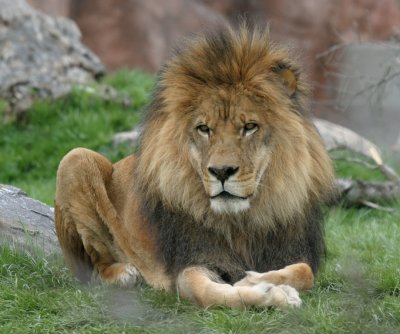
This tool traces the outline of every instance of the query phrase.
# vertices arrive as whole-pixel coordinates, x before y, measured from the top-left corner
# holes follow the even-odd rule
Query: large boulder
[[[54,210],[49,206],[37,200],[30,198],[21,190],[13,186],[0,184],[0,244],[14,245],[18,248],[28,249],[29,248],[43,250],[45,254],[53,253],[60,251],[54,226]]]
[[[24,0],[0,0],[0,99],[6,100],[13,115],[18,114],[28,109],[35,98],[57,98],[69,93],[73,84],[85,84],[103,74],[105,69],[99,58],[80,42],[81,34],[75,23],[68,19],[48,16],[31,8]]]
[[[106,0],[95,2],[88,0],[74,1],[70,17],[77,22],[83,34],[83,40],[90,48],[96,52],[110,69],[116,69],[122,67],[139,67],[152,71],[157,71],[168,55],[177,40],[188,34],[225,21],[222,16],[197,1],[179,0],[171,0],[167,1],[161,0]]]

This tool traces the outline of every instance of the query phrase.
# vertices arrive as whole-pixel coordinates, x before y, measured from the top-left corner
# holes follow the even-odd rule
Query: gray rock
[[[59,251],[59,247],[54,225],[54,212],[53,208],[37,200],[30,198],[21,190],[12,186],[0,184],[0,244],[6,244],[26,249],[41,249],[47,254],[54,253]]]
[[[104,73],[105,69],[99,58],[80,42],[81,34],[75,23],[68,19],[60,17],[51,17],[33,9],[23,0],[0,0],[0,98],[7,101],[11,115],[27,110],[31,105],[33,99],[58,98],[69,93],[73,84],[87,84]]]
[[[343,48],[339,59],[342,65],[337,75],[339,79],[336,107],[339,111],[330,120],[349,128],[366,137],[383,147],[395,146],[397,139],[400,135],[400,73],[399,69],[400,59],[400,46],[399,41],[390,41],[386,42],[363,42],[350,44]]]
[[[142,127],[136,127],[130,131],[116,133],[113,137],[112,142],[113,142],[113,146],[116,147],[119,145],[124,144],[128,144],[133,147],[137,145],[142,131]]]

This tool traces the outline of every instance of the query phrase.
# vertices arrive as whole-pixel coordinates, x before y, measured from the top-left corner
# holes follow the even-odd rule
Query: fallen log
[[[394,182],[390,181],[382,182],[375,182],[347,179],[337,179],[336,184],[338,191],[339,200],[345,203],[345,205],[352,206],[367,206],[375,209],[379,209],[387,211],[393,211],[389,208],[384,208],[378,204],[387,204],[392,202],[395,200],[400,198],[400,182]]]
[[[0,245],[5,244],[17,248],[21,247],[26,250],[28,246],[34,251],[42,250],[47,255],[60,251],[54,227],[54,213],[53,208],[37,200],[28,197],[26,193],[16,187],[0,184]]]
[[[315,118],[314,122],[323,139],[328,151],[344,150],[353,152],[364,157],[364,160],[360,159],[347,159],[348,162],[352,162],[364,165],[366,168],[379,170],[387,181],[379,182],[366,181],[355,179],[337,179],[336,182],[338,193],[338,199],[347,205],[356,206],[362,205],[377,209],[392,210],[389,208],[384,208],[376,203],[387,203],[400,198],[400,178],[394,169],[384,163],[379,149],[375,144],[351,130],[328,121]]]

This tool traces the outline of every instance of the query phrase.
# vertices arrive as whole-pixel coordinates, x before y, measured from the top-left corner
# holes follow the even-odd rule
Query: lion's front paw
[[[287,304],[291,306],[300,307],[302,303],[302,301],[300,298],[298,291],[294,288],[288,285],[279,285],[277,287],[282,289],[285,293],[287,297]]]
[[[121,272],[118,278],[117,279],[116,283],[124,287],[134,286],[138,282],[140,278],[140,274],[136,268],[133,265],[129,264],[125,264],[125,270]]]
[[[296,289],[293,288],[287,285],[276,285],[269,283],[262,282],[254,286],[254,288],[260,291],[263,291],[264,295],[263,301],[260,306],[269,306],[282,307],[293,306],[297,307],[301,306],[302,302]]]
[[[128,263],[113,263],[100,273],[100,276],[108,282],[114,284],[124,287],[129,287],[133,286],[138,283],[141,276],[138,270],[132,265]]]

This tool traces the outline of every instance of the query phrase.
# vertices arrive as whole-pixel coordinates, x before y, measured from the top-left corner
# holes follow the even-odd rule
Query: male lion
[[[79,280],[86,281],[95,273],[108,282],[130,285],[141,278],[152,287],[177,290],[179,294],[204,307],[220,304],[232,307],[301,305],[297,290],[310,290],[324,250],[320,204],[328,198],[332,188],[333,174],[331,162],[316,130],[307,115],[308,90],[301,73],[289,58],[288,53],[272,44],[267,34],[258,29],[237,29],[223,28],[213,33],[206,33],[188,41],[162,69],[150,104],[147,110],[138,152],[114,164],[95,152],[82,148],[74,149],[63,158],[58,169],[55,202],[56,230],[67,264]]]

